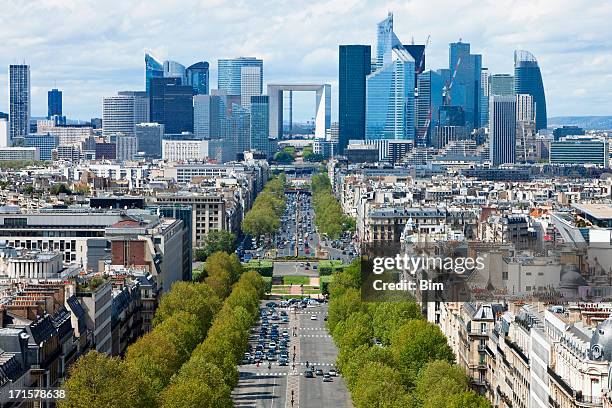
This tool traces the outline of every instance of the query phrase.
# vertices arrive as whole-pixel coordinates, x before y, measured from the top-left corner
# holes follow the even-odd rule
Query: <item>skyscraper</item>
[[[181,64],[175,61],[169,60],[163,62],[163,76],[167,78],[179,78],[181,81],[180,85],[187,85],[186,68]]]
[[[103,97],[103,135],[108,136],[119,133],[129,136],[134,136],[134,96],[119,96]]]
[[[449,66],[451,77],[454,77],[449,95],[452,105],[461,106],[466,114],[466,126],[472,128],[476,128],[481,125],[480,116],[480,100],[482,57],[480,54],[470,54],[470,43],[459,42],[449,44]]]
[[[53,89],[48,92],[48,114],[47,118],[50,119],[54,116],[62,117],[62,92],[57,89]]]
[[[236,159],[237,155],[251,148],[250,144],[251,126],[251,116],[249,111],[237,104],[232,104],[231,113],[224,122],[223,129],[225,133],[224,139],[230,153],[225,156],[229,156],[232,160]]]
[[[481,70],[480,98],[480,119],[482,127],[488,127],[489,89],[490,85],[489,83],[490,75],[487,67],[483,67]]]
[[[403,139],[414,140],[415,132],[415,103],[414,94],[415,86],[414,79],[415,61],[403,47],[399,46],[392,49],[392,60],[381,67],[367,77],[366,82],[366,140],[391,139]]]
[[[347,145],[349,140],[361,140],[365,139],[366,102],[366,77],[370,74],[371,66],[371,47],[368,45],[339,45],[339,153],[343,152]]]
[[[194,64],[188,67],[186,71],[187,80],[188,84],[192,86],[195,95],[204,95],[209,94],[209,63],[205,61],[201,61]]]
[[[545,93],[540,69],[535,56],[528,51],[518,50],[514,52],[515,79],[514,84],[516,94],[528,94],[532,96],[534,101],[536,121],[536,130],[545,129],[547,126],[547,115]]]
[[[226,92],[227,95],[240,95],[241,89],[241,68],[244,66],[254,66],[259,67],[261,71],[260,88],[263,89],[263,60],[252,57],[240,57],[233,59],[222,59],[218,60],[218,89]]]
[[[154,58],[154,57],[147,53],[145,53],[145,87],[147,94],[150,89],[150,83],[152,78],[162,78],[164,75],[164,69],[163,65]]]
[[[137,141],[137,146],[138,152],[143,152],[146,157],[158,159],[161,158],[161,148],[164,131],[164,127],[162,124],[154,123],[140,123],[135,126],[135,134]]]
[[[498,166],[502,164],[515,163],[516,141],[516,101],[514,96],[491,96],[489,104],[489,131],[490,159],[493,166]]]
[[[262,68],[258,66],[243,66],[241,69],[240,90],[241,100],[241,105],[247,109],[250,109],[251,97],[261,95],[263,91],[262,86],[263,83],[262,78]]]
[[[395,47],[402,47],[402,44],[396,35],[393,30],[393,14],[389,12],[387,18],[377,24],[377,44],[376,67],[377,70],[381,68],[392,61],[392,49]]]
[[[134,124],[145,123],[149,123],[149,109],[150,111],[149,102],[149,97],[147,93],[143,91],[121,91],[117,93],[120,96],[132,96],[134,99]]]
[[[15,137],[26,136],[29,132],[29,126],[31,107],[30,74],[30,69],[28,65],[9,65],[9,127],[10,125],[8,145],[12,145],[12,142]]]
[[[194,115],[194,134],[196,138],[205,140],[222,138],[222,130],[222,122],[225,118],[225,108],[220,96],[216,95],[196,95],[193,97]]]
[[[272,155],[271,147],[269,137],[269,96],[254,96],[251,98],[250,139],[250,148],[264,153],[268,156]]]
[[[491,74],[489,81],[489,95],[504,96],[512,96],[515,94],[514,87],[514,77],[509,74]]]
[[[162,124],[164,125],[166,133],[175,134],[185,132],[193,132],[193,90],[191,85],[181,85],[181,79],[176,77],[168,77],[166,78],[152,78],[150,88],[149,99],[150,97],[150,121]]]
[[[438,71],[429,70],[422,73],[418,74],[417,88],[418,92],[418,97],[416,101],[416,145],[420,147],[429,146],[431,141],[431,129],[434,129],[438,124],[439,110],[442,105],[442,91],[444,84],[442,76]]]

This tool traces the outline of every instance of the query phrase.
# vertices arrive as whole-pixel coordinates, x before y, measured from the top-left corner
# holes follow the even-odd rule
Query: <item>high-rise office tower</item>
[[[504,96],[515,96],[514,85],[514,77],[509,74],[491,74],[489,81],[489,95]]]
[[[547,126],[547,115],[545,93],[540,69],[535,56],[528,51],[518,50],[514,52],[514,63],[515,71],[514,80],[515,94],[528,94],[532,96],[534,101],[536,120],[536,130],[545,129]]]
[[[476,128],[481,125],[480,116],[480,98],[482,59],[481,54],[470,54],[470,43],[460,42],[449,44],[449,66],[451,77],[454,77],[449,94],[451,105],[461,106],[466,114],[466,125],[470,128]]]
[[[108,136],[119,133],[130,136],[134,136],[134,96],[119,96],[103,97],[103,135]]]
[[[161,158],[162,142],[164,131],[164,125],[156,123],[140,123],[135,125],[135,134],[137,141],[137,146],[138,152],[143,152],[146,158],[150,158],[157,159]]]
[[[488,115],[489,87],[489,83],[490,75],[487,67],[483,67],[481,70],[480,99],[480,118],[482,127],[488,127]]]
[[[167,78],[179,78],[181,81],[180,85],[187,85],[186,68],[181,64],[175,61],[168,60],[163,62],[163,72],[164,70],[163,76]]]
[[[26,136],[29,132],[29,126],[31,107],[30,70],[29,65],[9,65],[9,72],[9,135],[8,146],[12,145],[13,138]]]
[[[190,66],[186,69],[187,83],[192,86],[195,95],[204,95],[209,94],[209,63],[205,61],[201,61],[194,64]]]
[[[429,70],[417,75],[417,85],[418,97],[416,101],[416,145],[419,147],[425,147],[430,145],[431,139],[431,129],[434,129],[438,124],[439,110],[442,105],[442,93],[444,84],[442,76],[438,71]]]
[[[516,115],[517,121],[535,121],[535,115],[533,97],[528,94],[516,94],[516,100],[517,106]]]
[[[536,160],[537,156],[536,141],[535,116],[533,97],[528,94],[518,94],[516,97],[516,119],[517,123],[516,134],[516,156],[518,162],[527,162]]]
[[[54,116],[62,117],[62,91],[57,89],[53,89],[48,92],[48,114],[47,118],[50,119]]]
[[[225,106],[219,95],[195,95],[193,98],[194,114],[194,134],[197,139],[207,140],[220,138],[223,136],[222,129],[222,122],[225,118]]]
[[[348,144],[349,140],[365,140],[366,104],[366,78],[371,72],[371,47],[368,45],[339,45],[339,142],[338,149],[341,154]]]
[[[138,142],[137,138],[133,135],[118,134],[113,137],[116,147],[116,160],[121,161],[133,160],[138,151]]]
[[[263,89],[263,60],[252,57],[240,57],[233,59],[222,59],[218,60],[218,89],[225,92],[228,95],[240,95],[241,89],[241,81],[242,67],[251,66],[255,66],[260,68],[261,75],[260,82],[260,88]]]
[[[224,139],[230,153],[225,155],[234,160],[240,154],[250,149],[251,121],[251,115],[249,111],[238,104],[232,103],[231,112],[224,121],[223,130],[225,134],[223,138]]]
[[[132,96],[134,99],[134,123],[136,124],[149,122],[149,97],[147,93],[143,91],[122,91],[118,92],[118,96]]]
[[[262,80],[262,68],[258,66],[243,66],[241,69],[240,92],[241,98],[241,106],[247,109],[250,109],[251,97],[261,95],[263,91],[262,88],[263,81]]]
[[[165,132],[171,134],[176,134],[184,132],[193,132],[193,90],[191,85],[181,85],[181,79],[176,77],[170,77],[166,78],[152,78],[151,80],[149,96],[150,100],[150,121],[163,124],[165,128]]]
[[[253,96],[251,99],[250,147],[251,148],[265,153],[268,157],[272,155],[271,146],[269,138],[269,96]]]
[[[516,99],[512,96],[491,96],[489,104],[489,133],[490,159],[493,166],[498,166],[502,164],[515,163],[516,141]]]
[[[150,89],[150,83],[152,78],[162,78],[164,75],[164,69],[163,64],[156,60],[154,57],[147,53],[145,53],[145,88],[147,93]]]
[[[415,88],[414,77],[415,61],[401,46],[392,49],[393,56],[391,62],[387,63],[368,76],[366,80],[366,140],[393,139],[401,139],[414,140],[415,132],[415,103],[414,92]]]
[[[377,24],[377,44],[376,65],[376,69],[379,69],[392,61],[392,49],[396,47],[402,47],[401,42],[393,31],[393,14],[389,12],[387,18]]]

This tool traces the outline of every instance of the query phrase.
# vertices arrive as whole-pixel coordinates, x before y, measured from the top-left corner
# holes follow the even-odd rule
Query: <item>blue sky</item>
[[[144,89],[143,54],[147,49],[161,59],[172,59],[188,65],[200,60],[210,61],[212,68],[211,87],[216,88],[216,59],[239,56],[256,56],[264,59],[264,80],[272,82],[323,82],[332,84],[333,117],[337,116],[338,44],[375,44],[376,23],[393,11],[397,36],[405,42],[423,43],[429,34],[432,42],[427,51],[427,68],[448,67],[448,43],[460,39],[471,43],[473,52],[483,53],[483,64],[493,73],[512,73],[513,50],[519,48],[530,50],[538,59],[543,72],[549,115],[612,115],[612,23],[612,2],[604,0],[503,0],[494,1],[445,0],[381,2],[360,0],[226,1],[219,0],[139,1],[122,0],[86,1],[54,0],[4,1],[0,15],[0,35],[3,45],[0,59],[0,111],[7,111],[7,73],[9,64],[24,61],[31,65],[32,97],[32,115],[46,115],[46,91],[54,86],[64,91],[64,112],[71,118],[87,119],[101,116],[101,98],[123,90]],[[314,95],[297,98],[294,116],[297,120],[308,119],[314,112]]]

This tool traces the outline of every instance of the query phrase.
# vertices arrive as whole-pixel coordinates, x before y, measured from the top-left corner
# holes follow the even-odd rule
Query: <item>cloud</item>
[[[427,51],[427,66],[435,69],[448,66],[448,43],[460,39],[471,43],[473,52],[483,53],[483,64],[493,72],[512,72],[513,49],[522,48],[534,52],[542,68],[550,115],[612,114],[608,101],[612,98],[612,89],[608,86],[612,44],[612,28],[606,21],[612,13],[612,3],[605,0],[495,0],[399,1],[383,2],[360,0],[297,0],[290,2],[275,0],[242,0],[229,2],[223,0],[145,1],[107,0],[103,3],[92,0],[39,0],[35,2],[6,2],[0,15],[0,38],[4,39],[0,62],[5,68],[0,76],[0,110],[7,110],[7,69],[9,64],[25,61],[30,64],[33,90],[33,115],[44,115],[46,111],[46,90],[56,86],[63,90],[65,112],[69,117],[85,119],[101,115],[101,98],[123,89],[143,89],[143,52],[149,49],[161,58],[169,58],[187,65],[200,60],[210,61],[212,69],[212,86],[216,88],[216,59],[246,55],[264,58],[265,81],[308,82],[333,83],[333,116],[337,115],[337,48],[339,44],[372,43],[374,53],[376,25],[390,11],[394,12],[395,31],[404,42],[422,43],[431,34],[431,43]]]

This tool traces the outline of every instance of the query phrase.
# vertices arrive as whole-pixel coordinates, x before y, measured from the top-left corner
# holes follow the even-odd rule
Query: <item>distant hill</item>
[[[552,117],[548,118],[548,127],[558,127],[566,125],[575,125],[587,130],[608,130],[612,129],[612,116],[560,116],[556,117]]]

